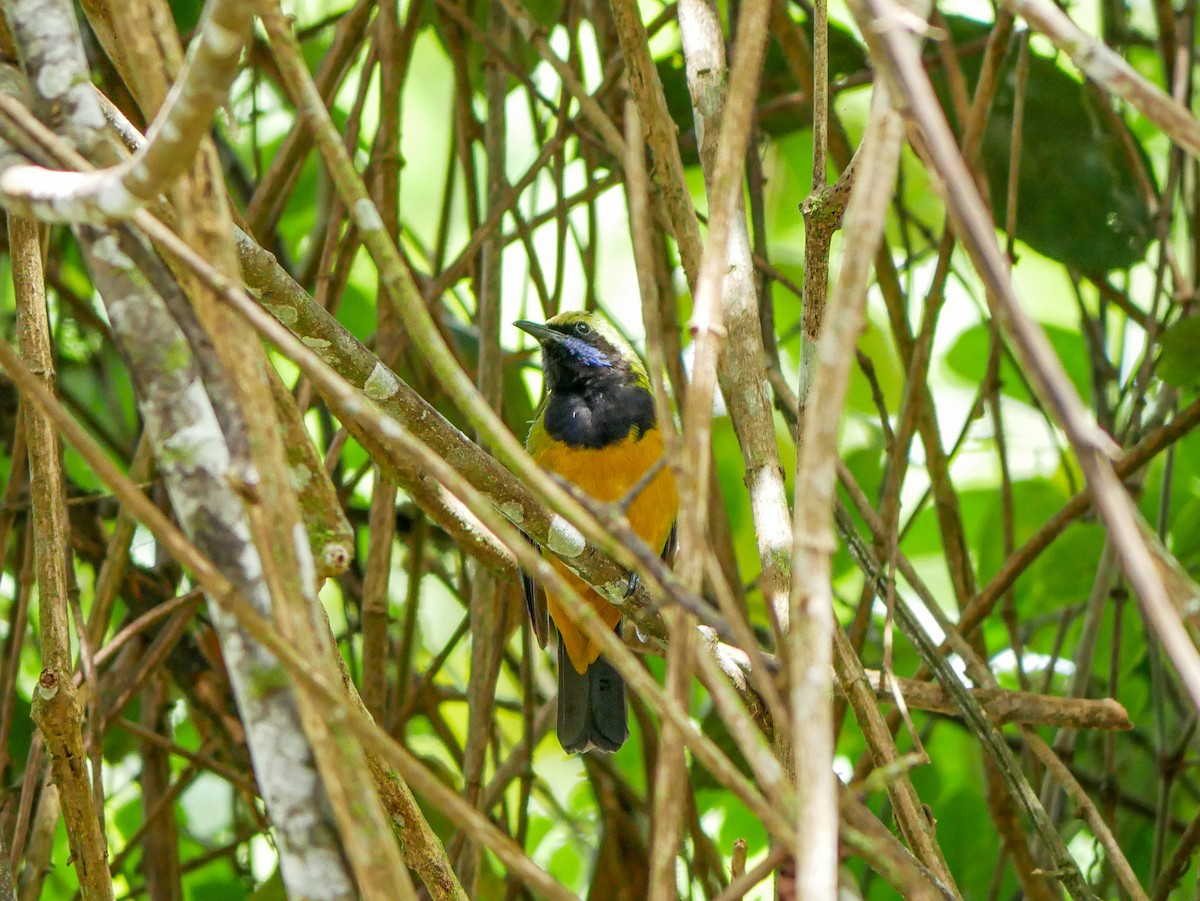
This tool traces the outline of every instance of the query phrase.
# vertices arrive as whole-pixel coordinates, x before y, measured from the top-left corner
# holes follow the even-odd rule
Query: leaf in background
[[[706,809],[720,812],[722,816],[721,826],[719,835],[713,837],[719,848],[727,854],[731,852],[734,842],[738,839],[745,839],[747,843],[747,856],[750,861],[768,849],[769,845],[768,837],[760,819],[749,811],[736,796],[726,791],[697,791],[697,802],[703,804]]]
[[[1135,153],[1149,172],[1151,168],[1142,147],[1119,117],[1107,114],[1088,86],[1057,66],[1054,60],[1031,52],[1025,100],[1018,191],[1016,237],[1041,254],[1085,273],[1101,273],[1128,267],[1140,259],[1153,233],[1152,213],[1137,184],[1128,154]],[[1006,220],[1007,185],[1016,88],[1016,50],[1012,47],[1004,61],[983,142],[982,155],[997,226],[1002,228]],[[985,36],[993,25],[958,17],[946,17],[956,45]],[[960,65],[972,91],[982,65],[981,53],[960,56]],[[953,123],[955,116],[947,103],[946,74],[939,69],[930,73]]]
[[[181,34],[187,34],[193,31],[198,24],[203,10],[203,4],[197,3],[193,0],[170,0],[170,7],[172,15],[179,29]]]
[[[725,724],[713,710],[701,719],[701,731],[708,736],[715,746],[728,756],[740,772],[748,778],[754,778],[749,766]],[[697,791],[707,789],[718,789],[721,785],[700,761],[693,759],[691,766],[691,783]]]
[[[858,348],[871,362],[878,388],[889,408],[893,410],[899,408],[905,376],[904,368],[888,332],[883,329],[873,320],[869,320],[858,342]],[[861,412],[872,418],[877,418],[878,411],[871,385],[861,367],[856,364],[852,367],[847,401],[849,409]]]
[[[971,383],[978,383],[985,377],[990,345],[990,329],[982,324],[971,327],[960,334],[944,358],[951,371]],[[1085,398],[1090,396],[1090,366],[1086,343],[1079,332],[1044,323],[1042,326],[1056,353],[1077,391]],[[1001,394],[1028,404],[1032,399],[1021,372],[1006,353],[1000,363]]]
[[[1171,550],[1175,557],[1193,578],[1200,574],[1200,498],[1186,495],[1182,498],[1177,498],[1173,505],[1171,524],[1172,545]],[[1191,482],[1189,494],[1195,490],[1195,483]]]
[[[778,43],[770,42],[767,47],[759,93],[757,125],[767,135],[778,137],[811,125],[811,107],[809,99],[801,94]],[[698,161],[690,96],[688,91],[682,54],[675,53],[657,62],[656,67],[663,86],[669,112],[679,131],[684,165],[695,165]],[[866,69],[865,55],[860,44],[848,30],[830,21],[828,38],[829,74],[831,79],[841,78]],[[798,23],[812,43],[812,27],[807,18]]]
[[[6,751],[10,761],[20,761],[27,758],[33,737],[33,726],[30,700],[19,691],[13,691],[11,695],[9,715],[10,729]]]
[[[1126,268],[1141,258],[1153,234],[1152,212],[1135,179],[1129,154],[1135,154],[1152,179],[1151,168],[1141,143],[1118,116],[1108,114],[1090,88],[1047,58],[1031,53],[1025,100],[1018,192],[1016,237],[1040,254],[1091,275]],[[1016,80],[1016,50],[1012,49],[1004,61],[983,142],[982,155],[997,227],[1004,227]],[[768,49],[759,98],[759,128],[773,138],[811,125],[811,113],[775,44]],[[657,64],[671,114],[680,131],[685,163],[696,162],[690,103],[681,60],[677,53]],[[993,25],[955,16],[945,17],[959,52],[959,65],[972,91],[981,69],[983,42]],[[861,45],[847,32],[830,24],[830,75],[835,78],[866,71]],[[930,76],[952,123],[956,122],[943,69],[936,61],[930,65]]]
[[[981,809],[986,809],[985,784],[979,764],[979,753],[966,730],[942,725],[936,731],[936,739],[941,749],[936,766],[917,767],[912,774],[912,780],[922,801],[935,813],[937,838],[948,865],[960,885],[984,886],[991,882],[1001,850],[996,831],[963,829],[960,825],[971,821]],[[1014,897],[1015,881],[1009,870],[1005,877],[1004,890],[995,897]]]
[[[1049,546],[1017,581],[1015,591],[1018,610],[1031,619],[1045,617],[1069,605],[1081,603],[1086,600],[1103,546],[1103,531],[1096,523],[1086,521],[1071,526]],[[1029,539],[1069,498],[1062,481],[1037,478],[1014,483],[1013,506],[1015,540],[1019,546]],[[994,503],[974,534],[981,578],[991,579],[998,571],[1005,555],[1000,537],[1003,533],[1003,523],[999,496],[994,496]],[[1036,650],[1052,650],[1054,626],[1030,638],[1027,643]]]
[[[431,0],[426,0],[422,26],[430,26],[448,57],[453,60],[462,57],[465,37],[463,27]],[[558,24],[562,24],[564,8],[561,0],[524,0],[522,7],[541,28],[543,38]],[[479,41],[471,40],[466,45],[466,62],[463,72],[475,93],[481,95],[485,93],[484,76],[489,59],[484,47]],[[527,41],[514,39],[504,50],[507,59],[522,70],[524,75],[531,77],[534,69],[541,61],[540,53]],[[476,3],[463,8],[481,35],[490,33],[490,3]],[[520,83],[516,75],[509,72],[509,89],[517,88]]]
[[[501,397],[505,419],[514,434],[523,440],[527,434],[533,419],[538,398],[531,395],[523,374],[525,367],[540,367],[540,355],[536,348],[527,348],[527,354],[505,353],[502,369],[502,382]],[[477,329],[449,315],[444,321],[447,336],[455,353],[467,372],[475,373],[479,362],[479,337]],[[455,405],[440,398],[434,398],[436,408],[459,429],[469,432],[470,426]],[[412,384],[420,384],[412,379],[424,378],[412,370],[406,357],[402,362],[400,374]]]
[[[1179,388],[1186,389],[1194,388],[1200,385],[1200,316],[1192,316],[1176,322],[1163,332],[1160,339],[1162,351],[1157,370],[1160,377],[1167,383]]]

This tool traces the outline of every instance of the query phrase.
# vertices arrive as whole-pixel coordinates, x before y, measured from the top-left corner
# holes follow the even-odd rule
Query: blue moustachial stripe
[[[599,348],[571,335],[566,335],[561,341],[561,347],[579,363],[588,366],[611,368],[613,364],[612,360]]]

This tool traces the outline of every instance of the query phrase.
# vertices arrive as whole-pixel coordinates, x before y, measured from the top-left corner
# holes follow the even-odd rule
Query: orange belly
[[[629,491],[664,454],[661,433],[655,428],[635,440],[632,436],[601,449],[579,448],[552,439],[543,431],[539,436],[540,422],[530,443],[536,448],[532,454],[540,465],[578,487],[597,501],[614,502],[624,499]],[[656,550],[664,548],[676,517],[678,500],[674,478],[669,468],[664,466],[627,507],[626,516],[634,532]],[[568,620],[563,610],[563,601],[547,590],[548,611],[559,631],[568,656],[576,670],[581,673],[599,656],[600,649]],[[615,628],[621,617],[621,612],[553,557],[551,563],[588,604],[592,606],[610,628]]]

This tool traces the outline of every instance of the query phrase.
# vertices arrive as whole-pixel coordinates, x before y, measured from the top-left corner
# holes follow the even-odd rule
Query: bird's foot
[[[635,594],[640,584],[640,576],[635,572],[630,572],[628,576],[627,587],[623,598],[628,598]]]

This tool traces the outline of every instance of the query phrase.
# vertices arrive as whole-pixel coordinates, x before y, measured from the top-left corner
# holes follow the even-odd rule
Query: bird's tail
[[[581,675],[568,658],[563,643],[559,640],[558,689],[558,718],[557,731],[562,748],[569,753],[579,753],[594,749],[609,752],[616,751],[628,737],[626,697],[624,681],[618,672],[602,657],[590,664]]]

